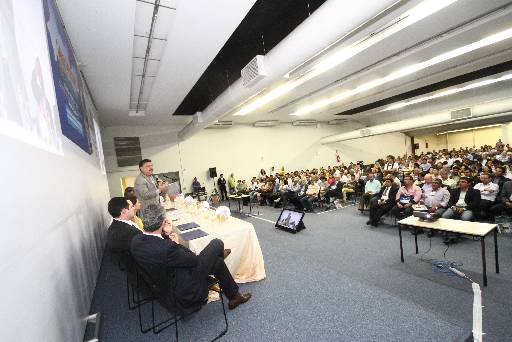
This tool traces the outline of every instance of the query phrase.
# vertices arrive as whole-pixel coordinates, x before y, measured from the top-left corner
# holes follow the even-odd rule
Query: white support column
[[[501,139],[504,144],[508,144],[512,143],[512,138],[511,133],[512,127],[512,123],[506,123],[501,126]]]

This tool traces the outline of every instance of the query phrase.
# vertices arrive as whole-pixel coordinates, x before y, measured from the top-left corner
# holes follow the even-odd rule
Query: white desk
[[[203,230],[210,235],[189,241],[185,241],[180,238],[180,243],[186,246],[197,255],[205,248],[212,239],[218,238],[224,242],[224,248],[231,249],[231,253],[225,260],[227,266],[237,283],[242,283],[263,280],[266,276],[263,257],[259,242],[253,226],[251,223],[232,217],[223,223],[216,220],[212,220],[213,212],[211,209],[206,216],[203,211],[195,214],[188,214],[184,211],[180,211],[180,219],[177,221],[173,221],[173,230],[179,235],[181,233],[176,227],[177,225],[190,222],[195,222],[201,226],[197,229]]]
[[[485,247],[485,238],[489,233],[494,232],[495,258],[496,273],[499,273],[498,251],[497,238],[497,224],[482,223],[440,218],[434,222],[421,221],[418,217],[410,216],[402,220],[398,221],[398,227],[400,240],[401,262],[404,262],[402,239],[402,228],[408,228],[416,230],[424,228],[439,231],[444,231],[479,237],[481,244],[482,261],[483,267],[483,280],[484,286],[487,286],[486,264]],[[416,254],[418,254],[417,234],[415,234],[415,242]]]

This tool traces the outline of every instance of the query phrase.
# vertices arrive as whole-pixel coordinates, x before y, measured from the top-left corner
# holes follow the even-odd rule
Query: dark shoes
[[[228,308],[231,310],[235,309],[237,306],[246,302],[252,297],[251,293],[246,293],[244,294],[238,293],[236,297],[234,299],[230,300],[228,304]]]
[[[231,252],[231,249],[224,249],[224,251],[223,256],[225,260],[230,254]]]
[[[366,225],[368,225],[372,224],[372,220],[368,220],[366,223]]]

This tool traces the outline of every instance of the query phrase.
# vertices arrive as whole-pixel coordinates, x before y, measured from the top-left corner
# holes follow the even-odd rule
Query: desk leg
[[[238,199],[239,213],[243,212],[242,211],[241,206],[241,201],[242,200]]]
[[[228,198],[228,207],[230,210],[230,201],[229,194],[227,200]]]
[[[495,228],[494,231],[494,237],[495,255],[495,263],[496,273],[499,274],[499,266],[498,251],[497,234],[497,228]]]
[[[415,250],[416,254],[419,254],[418,249],[418,244],[417,240],[418,232],[416,228],[415,229],[414,233],[415,243]]]
[[[487,280],[486,269],[486,265],[485,246],[485,236],[482,236],[481,239],[481,250],[482,256],[483,274],[483,280],[484,286],[487,286]]]
[[[403,251],[402,238],[402,233],[401,224],[398,224],[399,237],[400,243],[401,262],[403,263],[404,261]]]

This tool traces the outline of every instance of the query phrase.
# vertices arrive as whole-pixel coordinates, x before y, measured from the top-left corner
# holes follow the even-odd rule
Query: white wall
[[[0,171],[2,198],[1,202],[2,234],[0,241],[0,267],[2,274],[0,285],[1,300],[0,321],[0,341],[82,341],[86,323],[84,318],[88,315],[104,246],[104,237],[107,224],[106,205],[108,198],[106,176],[101,172],[96,149],[93,155],[87,154],[61,134],[59,129],[57,138],[62,140],[62,154],[49,152],[37,146],[21,142],[16,136],[0,135],[0,149],[2,153],[3,165]],[[43,29],[42,22],[29,22]],[[41,113],[31,112],[35,118]],[[41,68],[50,68],[48,63]],[[41,1],[34,1],[39,7]]]
[[[318,127],[294,127],[287,123],[275,127],[259,128],[241,125],[225,129],[206,129],[182,142],[177,142],[176,133],[169,128],[145,127],[108,127],[103,130],[103,139],[110,191],[112,196],[121,194],[120,181],[121,176],[132,176],[138,174],[138,166],[122,168],[117,167],[113,145],[113,136],[140,136],[141,141],[142,157],[152,159],[155,166],[155,172],[179,171],[185,191],[190,188],[194,176],[210,191],[214,183],[208,176],[208,168],[217,166],[217,174],[224,173],[225,177],[233,171],[236,178],[249,180],[258,173],[261,168],[269,170],[272,165],[279,169],[282,165],[287,170],[296,170],[336,164],[336,150],[338,150],[342,161],[346,163],[362,160],[369,163],[390,153],[397,155],[406,153],[408,137],[400,133],[395,133],[353,140],[335,144],[323,145],[319,144],[320,138],[346,130],[356,129],[352,126],[334,126],[322,125]]]
[[[492,127],[473,130],[436,135],[427,135],[415,137],[415,142],[420,142],[420,148],[417,153],[420,153],[434,150],[447,149],[458,149],[461,147],[472,147],[474,146],[478,148],[483,145],[490,145],[494,146],[499,139],[505,140],[503,128],[505,133],[512,134],[512,125],[508,124],[505,124],[500,127]],[[429,147],[426,148],[425,142],[428,142]]]

